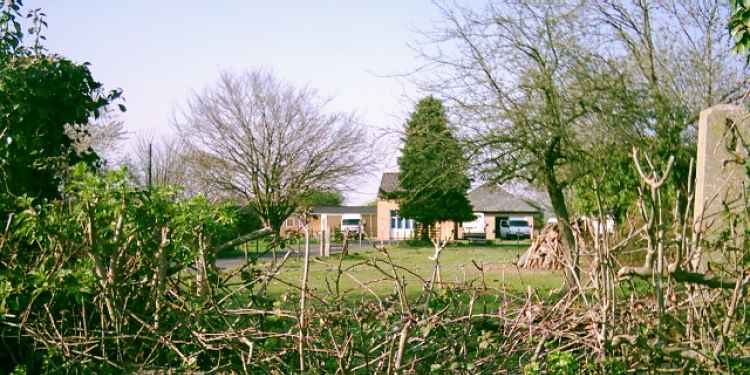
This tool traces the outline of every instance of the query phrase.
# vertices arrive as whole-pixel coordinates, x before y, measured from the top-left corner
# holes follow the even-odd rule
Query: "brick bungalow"
[[[453,235],[453,231],[458,228],[458,238],[464,238],[465,233],[475,235],[477,230],[483,233],[483,237],[489,240],[497,238],[500,232],[500,227],[503,222],[511,219],[527,221],[532,228],[540,226],[544,215],[544,210],[542,205],[531,200],[511,194],[497,185],[485,184],[471,191],[468,196],[477,217],[476,221],[456,224],[450,221],[437,223],[436,228],[439,238],[448,238]],[[416,235],[416,223],[411,219],[400,217],[398,212],[399,204],[398,200],[386,198],[390,194],[399,190],[398,173],[385,172],[382,176],[377,198],[377,239],[383,241],[409,239]]]
[[[478,217],[473,223],[462,223],[465,230],[468,226],[475,227],[479,226],[484,229],[484,237],[489,240],[498,238],[501,224],[505,221],[514,220],[523,220],[529,223],[532,228],[540,228],[544,215],[544,210],[541,204],[533,201],[510,193],[498,186],[493,184],[485,184],[469,192],[468,197],[474,209],[474,214]]]

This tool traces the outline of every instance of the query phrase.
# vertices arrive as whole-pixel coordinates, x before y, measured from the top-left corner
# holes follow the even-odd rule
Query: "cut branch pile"
[[[564,251],[564,247],[560,233],[556,224],[547,224],[538,235],[524,254],[519,259],[517,265],[522,268],[531,269],[540,269],[557,270],[563,268]]]
[[[517,263],[519,268],[529,269],[558,270],[564,268],[565,251],[564,246],[557,224],[550,223],[545,225],[524,254],[520,257]],[[579,225],[574,222],[571,226],[576,242],[580,246],[585,246]]]

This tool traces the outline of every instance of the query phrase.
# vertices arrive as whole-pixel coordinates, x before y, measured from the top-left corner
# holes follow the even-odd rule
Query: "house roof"
[[[533,200],[521,197],[510,193],[499,186],[487,183],[473,190],[467,195],[475,212],[492,212],[525,213],[543,213],[545,209],[544,205],[536,202]],[[399,191],[399,172],[385,172],[382,176],[379,189],[378,196],[381,197],[385,194],[393,193]]]
[[[311,209],[311,214],[376,214],[376,207],[368,206],[316,206]]]
[[[473,207],[475,212],[494,212],[541,213],[543,210],[538,203],[532,201],[512,194],[498,186],[493,184],[485,184],[475,189],[468,194],[469,199]]]
[[[382,176],[379,189],[378,196],[380,196],[383,194],[387,194],[396,192],[399,188],[399,172],[385,172]]]

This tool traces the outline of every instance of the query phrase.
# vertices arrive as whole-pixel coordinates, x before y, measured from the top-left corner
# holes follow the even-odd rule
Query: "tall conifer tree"
[[[465,194],[470,187],[470,181],[466,173],[467,161],[462,148],[454,136],[450,127],[441,101],[431,96],[421,99],[406,124],[404,144],[399,162],[400,172],[399,178],[400,186],[400,216],[414,219],[425,226],[430,226],[440,221],[449,220],[456,222],[474,220],[471,204]]]

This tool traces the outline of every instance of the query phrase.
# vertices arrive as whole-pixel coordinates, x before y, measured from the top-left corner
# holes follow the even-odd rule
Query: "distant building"
[[[309,209],[308,223],[310,232],[313,237],[317,237],[323,228],[328,228],[332,231],[341,230],[343,220],[357,218],[366,237],[371,238],[376,234],[376,208],[371,206],[316,206]],[[299,214],[295,214],[286,219],[282,226],[281,231],[283,235],[292,232],[300,231],[303,224],[303,217]]]
[[[500,237],[501,229],[501,225],[512,220],[522,220],[528,222],[532,229],[540,227],[544,216],[544,210],[542,205],[529,199],[514,195],[494,184],[485,184],[469,192],[468,196],[474,210],[475,214],[482,223],[484,228],[484,235],[486,239],[495,239]],[[466,231],[466,223],[464,223],[464,228]]]
[[[453,237],[453,232],[457,231],[457,237],[480,236],[487,239],[493,239],[498,238],[503,224],[514,220],[525,220],[532,228],[541,226],[544,215],[544,206],[532,200],[509,193],[497,185],[485,184],[469,192],[468,197],[472,205],[476,217],[475,221],[455,224],[451,221],[439,222],[436,226],[438,238],[448,238]],[[397,199],[390,198],[399,188],[398,173],[383,173],[377,198],[377,240],[397,240],[415,238],[417,225],[413,219],[406,218],[399,216],[399,203]]]
[[[399,212],[399,200],[391,198],[399,189],[398,173],[383,173],[381,180],[375,207],[369,206],[317,206],[309,210],[308,222],[311,235],[316,238],[326,227],[332,233],[342,228],[342,223],[347,228],[351,228],[351,222],[359,221],[365,237],[385,241],[411,239],[417,237],[419,225],[413,219],[402,217]],[[461,239],[471,237],[492,240],[500,237],[503,227],[508,227],[508,223],[526,222],[532,229],[541,228],[547,206],[531,199],[512,194],[497,185],[485,184],[469,192],[468,197],[473,208],[476,219],[470,222],[457,223],[445,221],[437,223],[433,235],[443,239],[456,237]],[[301,230],[302,218],[298,213],[289,217],[282,225],[282,234],[288,234]]]

